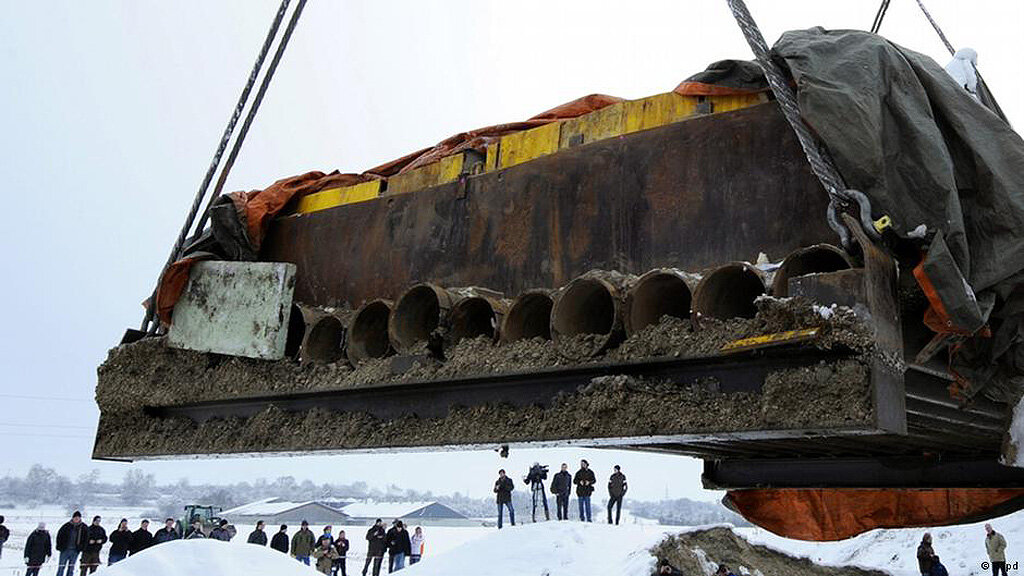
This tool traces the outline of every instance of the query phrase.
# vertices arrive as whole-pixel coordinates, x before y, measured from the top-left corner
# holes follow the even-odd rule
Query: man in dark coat
[[[132,533],[131,544],[129,549],[130,555],[134,555],[146,549],[154,544],[154,537],[149,531],[149,520],[142,520],[138,529]]]
[[[259,520],[256,525],[254,531],[248,536],[247,543],[266,546],[268,541],[264,528],[265,524],[262,520]]]
[[[498,511],[498,521],[497,525],[498,529],[502,528],[503,522],[504,508],[507,507],[509,512],[510,525],[515,526],[515,517],[511,494],[514,489],[514,484],[511,478],[506,476],[505,470],[502,469],[498,471],[499,476],[495,483],[493,491],[496,495],[496,499]]]
[[[381,564],[386,546],[385,542],[386,536],[382,520],[378,518],[373,526],[367,531],[366,538],[368,542],[368,549],[365,563],[362,572],[362,576],[366,576],[368,568],[372,560],[373,564],[372,576],[379,576]]]
[[[577,487],[576,494],[577,492],[580,521],[592,522],[591,511],[591,498],[596,482],[596,477],[593,471],[589,467],[589,463],[584,458],[581,462],[581,467],[574,476],[573,482]]]
[[[223,541],[227,542],[231,540],[233,536],[232,532],[228,527],[228,521],[222,519],[219,523],[219,525],[212,530],[209,536],[212,539]]]
[[[87,527],[81,522],[81,512],[75,511],[70,521],[66,522],[58,531],[56,538],[56,548],[59,553],[58,560],[58,567],[56,576],[65,576],[65,567],[69,576],[73,576],[75,564],[79,555],[85,548],[87,541]]]
[[[557,516],[558,520],[568,520],[568,504],[571,492],[572,484],[572,476],[568,471],[568,467],[566,463],[562,463],[560,472],[556,473],[553,478],[550,489],[552,493],[556,495]]]
[[[26,576],[38,576],[41,567],[48,559],[52,554],[51,540],[50,535],[45,528],[45,523],[39,523],[36,529],[31,533],[26,541],[24,552],[24,557],[26,565]]]
[[[932,538],[930,533],[925,533],[917,550],[917,558],[919,565],[919,569],[922,576],[930,576],[932,567],[934,562],[935,553],[932,547]]]
[[[175,520],[172,518],[166,518],[164,527],[156,531],[153,538],[153,545],[175,540],[180,539],[181,535],[175,526]]]
[[[289,552],[289,543],[290,541],[287,533],[288,525],[281,525],[278,533],[273,536],[271,540],[270,547],[273,549],[286,554]]]
[[[628,489],[628,487],[625,475],[621,473],[619,465],[614,465],[614,472],[611,476],[608,483],[609,498],[608,505],[608,523],[612,524],[612,507],[616,506],[615,519],[615,524],[618,525],[620,520],[621,510],[623,498]]]
[[[407,556],[411,554],[411,544],[408,532],[404,528],[403,522],[396,520],[393,527],[386,534],[385,542],[389,555],[389,573],[403,569],[405,566],[405,560]]]
[[[103,546],[108,540],[106,531],[101,525],[101,516],[95,516],[87,532],[87,542],[81,556],[80,565],[80,571],[81,575],[90,574],[96,571],[100,565],[100,552]]]
[[[2,558],[2,552],[3,546],[9,538],[10,534],[9,530],[4,524],[5,519],[4,516],[0,515],[0,558]]]
[[[122,518],[117,529],[110,533],[109,539],[111,544],[110,550],[108,554],[108,565],[112,565],[126,558],[132,545],[132,533],[128,528],[128,521]]]
[[[334,546],[339,558],[335,559],[332,569],[333,576],[346,576],[346,558],[350,545],[348,539],[347,541],[345,530],[340,530],[337,538],[334,542]]]

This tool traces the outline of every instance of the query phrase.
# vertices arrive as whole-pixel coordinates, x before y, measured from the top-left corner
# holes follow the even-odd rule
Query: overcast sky
[[[141,308],[181,224],[278,4],[277,0],[5,1],[0,26],[0,179],[6,214],[0,229],[6,264],[0,291],[4,319],[0,326],[0,473],[21,473],[37,461],[74,476],[96,467],[109,479],[120,478],[129,465],[92,462],[90,454],[98,412],[92,400],[96,367],[127,327],[139,324]],[[228,190],[261,188],[282,177],[314,169],[358,172],[470,128],[522,119],[575,97],[596,92],[634,98],[671,90],[683,78],[722,58],[749,58],[749,52],[724,2],[482,1],[310,0],[228,183]],[[497,466],[523,471],[534,459],[554,464],[587,456],[601,473],[621,463],[636,498],[687,497],[709,500],[720,495],[700,489],[698,460],[617,451],[558,450],[514,451],[507,461],[490,452],[175,461],[137,465],[165,482],[186,476],[195,482],[289,475],[318,481],[355,482],[487,495]],[[978,49],[980,69],[1014,125],[1024,120],[1022,69],[1024,2],[926,0],[953,44]],[[868,28],[878,2],[747,0],[770,44],[785,30],[820,25],[830,28]],[[945,64],[949,57],[912,0],[893,0],[881,33]]]

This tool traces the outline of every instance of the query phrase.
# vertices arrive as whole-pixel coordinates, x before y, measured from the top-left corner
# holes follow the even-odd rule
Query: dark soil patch
[[[817,565],[807,558],[797,558],[764,546],[751,544],[728,528],[719,527],[706,530],[696,531],[668,537],[652,550],[652,554],[657,557],[659,565],[668,562],[686,574],[701,575],[712,574],[719,564],[723,564],[736,574],[760,574],[764,576],[890,576],[885,572],[849,566],[835,567]]]

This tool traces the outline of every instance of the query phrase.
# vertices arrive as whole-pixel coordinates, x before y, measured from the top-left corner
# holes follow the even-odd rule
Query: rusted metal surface
[[[293,262],[298,266],[296,299],[309,304],[332,305],[347,302],[354,307],[374,297],[395,297],[412,282],[430,281],[449,286],[486,286],[512,297],[528,288],[561,286],[590,269],[612,269],[636,275],[661,266],[696,271],[731,260],[754,260],[761,251],[777,259],[800,247],[834,240],[825,220],[826,198],[775,104],[767,104],[745,110],[700,118],[568,149],[533,161],[429,189],[276,220],[263,244],[262,259]]]

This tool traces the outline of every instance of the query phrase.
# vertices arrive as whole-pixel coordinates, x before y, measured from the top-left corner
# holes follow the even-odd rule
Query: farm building
[[[355,502],[342,507],[341,511],[349,518],[349,523],[358,524],[371,524],[379,517],[389,524],[396,518],[411,526],[420,525],[447,526],[466,526],[479,524],[449,507],[435,501],[425,502]]]
[[[278,498],[269,498],[224,511],[221,516],[234,523],[253,524],[259,520],[265,521],[268,525],[281,524],[297,524],[303,520],[315,525],[332,524],[341,524],[350,522],[350,518],[342,511],[314,501],[296,502],[285,501]]]

